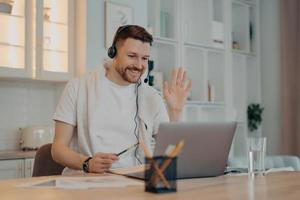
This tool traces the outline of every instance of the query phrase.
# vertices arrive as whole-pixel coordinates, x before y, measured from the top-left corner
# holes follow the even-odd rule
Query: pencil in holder
[[[156,156],[151,158],[146,158],[145,162],[147,167],[146,166],[145,179],[145,191],[150,192],[157,193],[176,192],[177,190],[177,181],[176,183],[177,175],[177,157],[160,156]]]

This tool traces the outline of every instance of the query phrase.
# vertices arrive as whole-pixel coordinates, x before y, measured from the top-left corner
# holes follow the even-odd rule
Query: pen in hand
[[[137,143],[135,144],[120,152],[115,155],[118,156],[119,156],[133,148],[137,146],[139,143]]]

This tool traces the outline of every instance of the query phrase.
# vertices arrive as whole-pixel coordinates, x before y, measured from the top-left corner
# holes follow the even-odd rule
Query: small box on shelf
[[[207,89],[208,93],[207,96],[208,94],[208,102],[214,102],[215,100],[215,89],[214,85],[212,85],[208,80],[208,91]]]
[[[220,48],[224,48],[224,26],[223,22],[215,21],[213,21],[212,24],[212,40],[213,44],[212,42],[213,47]]]
[[[232,49],[236,50],[240,50],[241,49],[240,44],[236,39],[235,37],[236,37],[235,33],[233,31],[232,34]]]

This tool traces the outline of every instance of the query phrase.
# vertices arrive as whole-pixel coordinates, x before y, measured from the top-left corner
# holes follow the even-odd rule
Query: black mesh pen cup
[[[176,181],[177,175],[177,157],[171,158],[173,157],[163,156],[158,156],[151,158],[147,158],[145,159],[146,163],[145,182],[145,191],[150,192],[157,193],[176,192],[177,190],[177,185]]]

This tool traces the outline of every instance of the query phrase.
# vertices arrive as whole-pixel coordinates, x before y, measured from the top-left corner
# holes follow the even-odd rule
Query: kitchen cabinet
[[[34,159],[32,158],[28,158],[24,159],[24,175],[25,179],[27,177],[32,177],[33,168],[34,164]]]
[[[1,160],[0,163],[0,179],[7,179],[20,178],[24,177],[23,168],[24,170],[24,159],[19,159],[15,160]]]
[[[10,4],[11,10],[0,11],[0,25],[1,29],[0,36],[0,52],[1,56],[0,65],[0,77],[5,78],[26,78],[53,81],[68,81],[73,75],[74,61],[74,35],[75,1],[69,0],[11,0],[5,4]]]
[[[34,160],[33,158],[23,158],[25,159],[20,159],[4,160],[0,160],[0,179],[7,179],[22,178],[31,177],[33,168]]]

